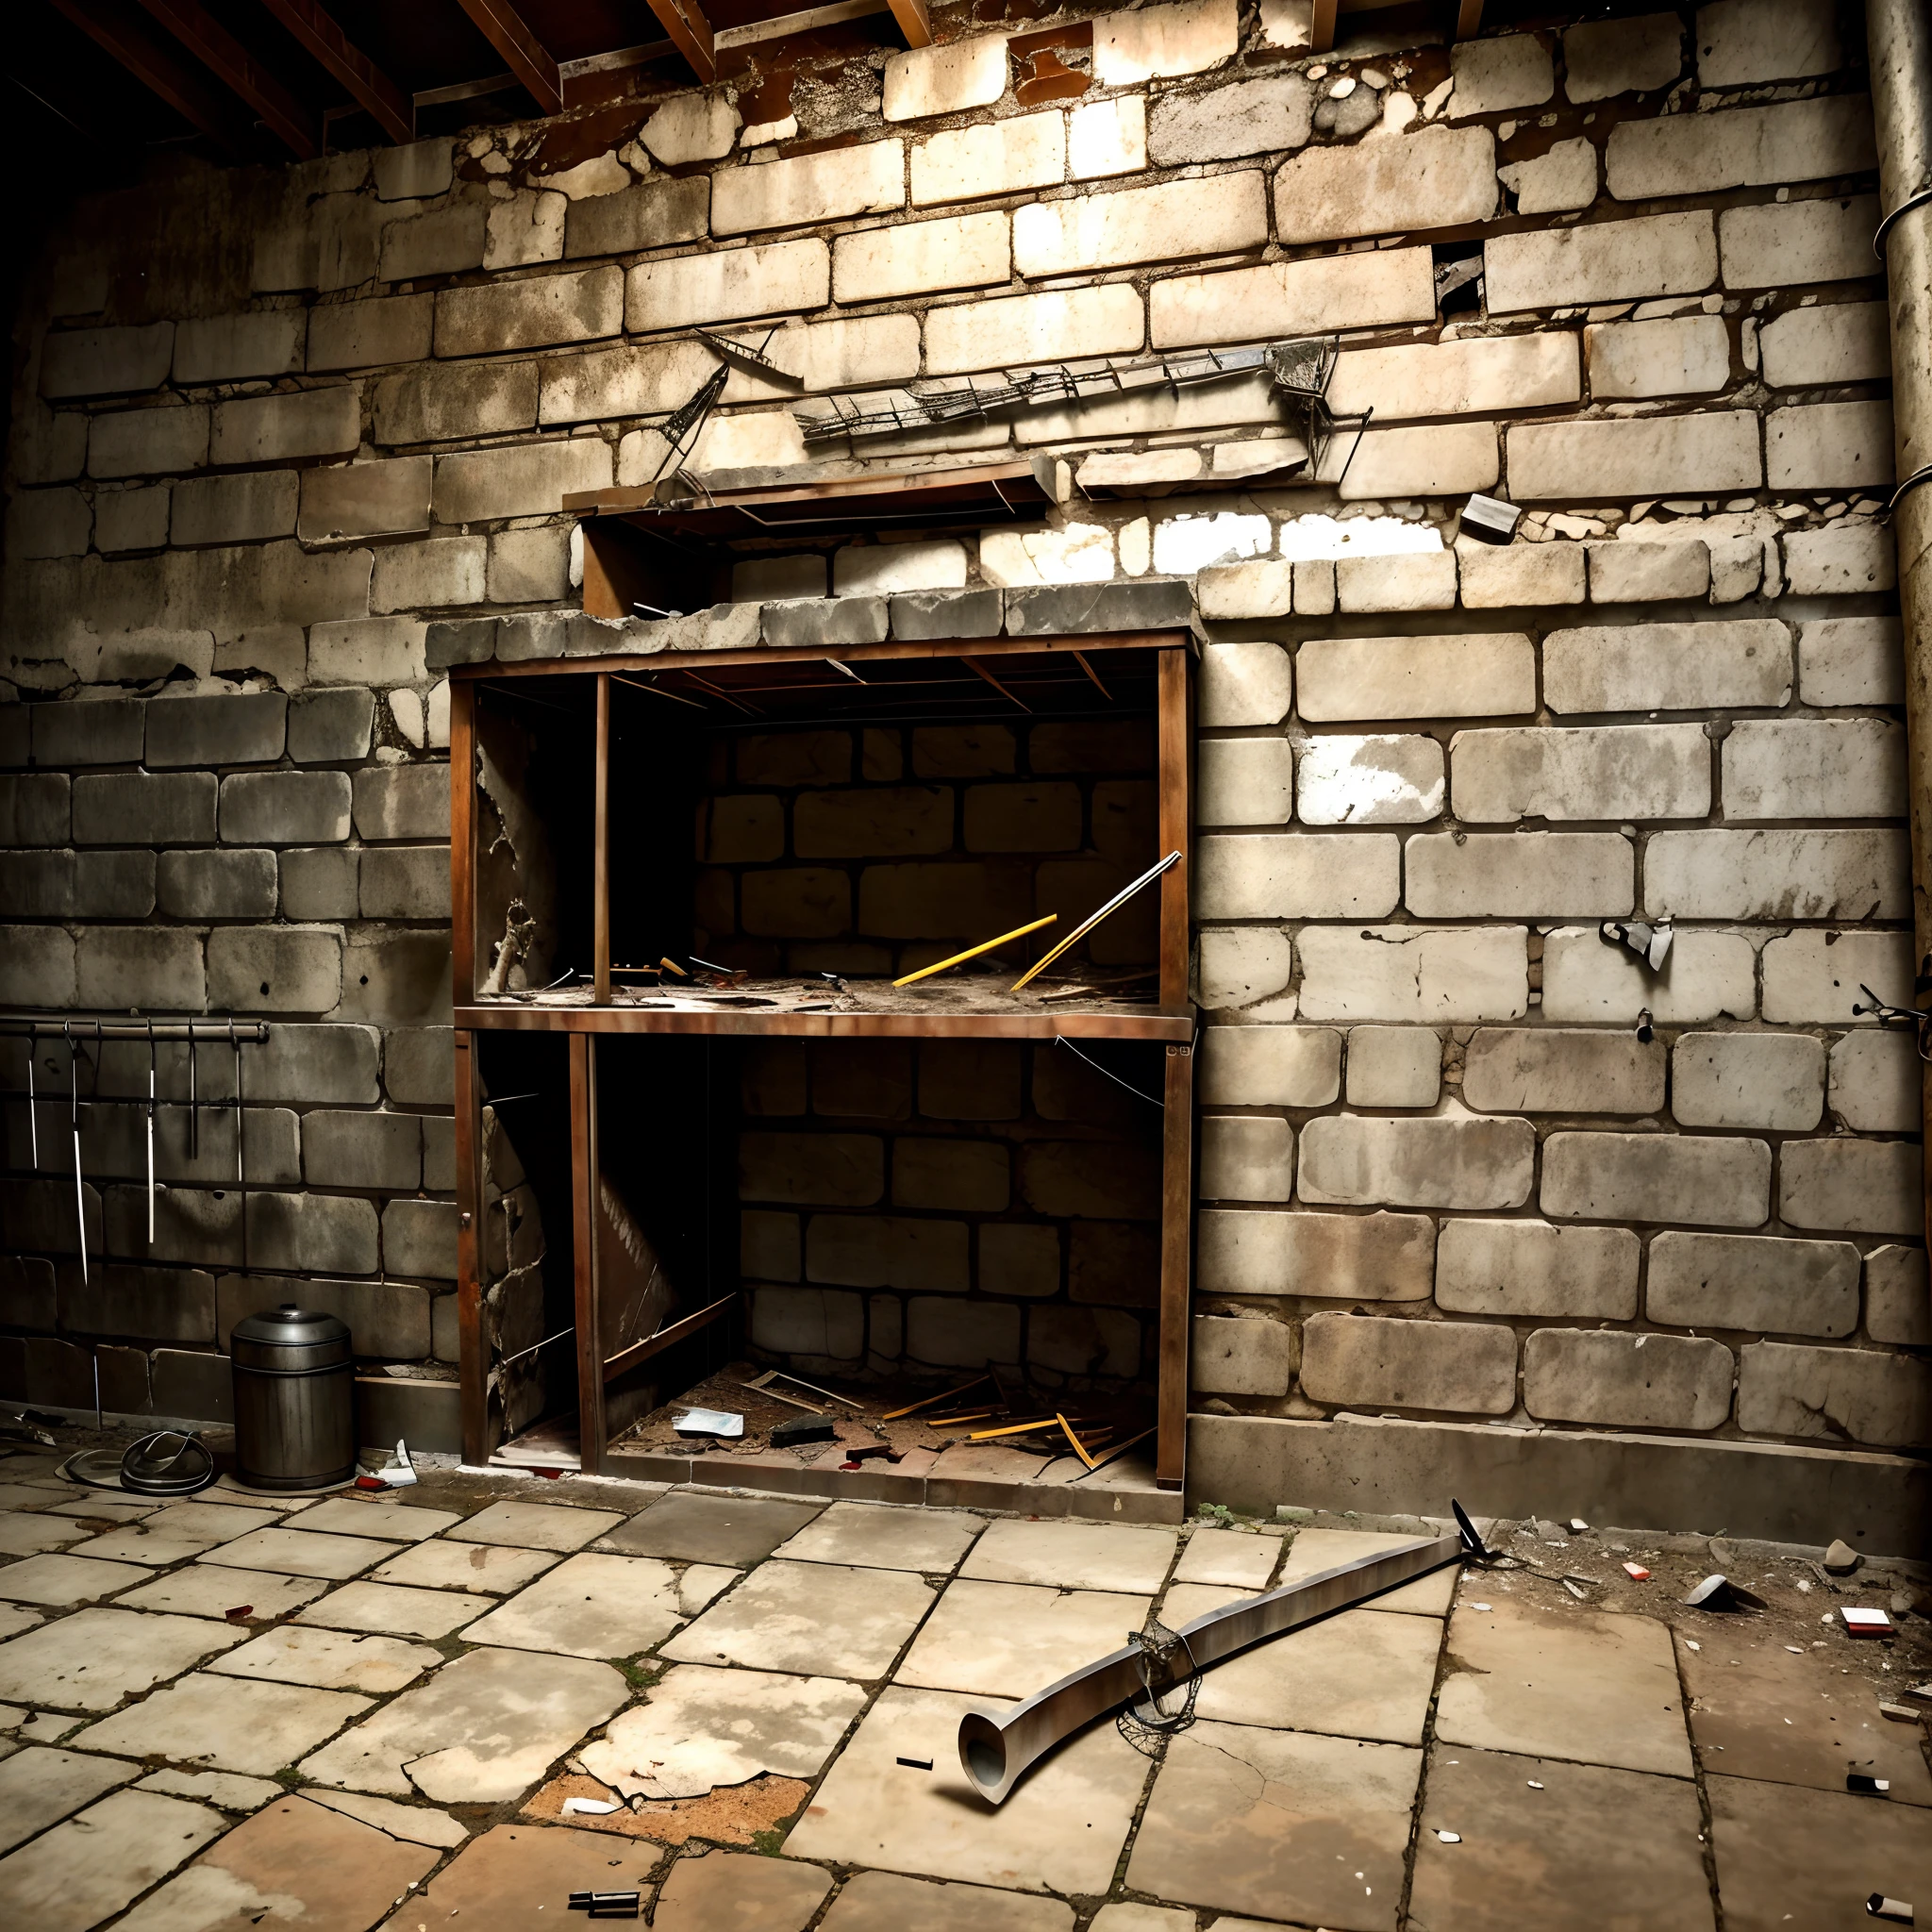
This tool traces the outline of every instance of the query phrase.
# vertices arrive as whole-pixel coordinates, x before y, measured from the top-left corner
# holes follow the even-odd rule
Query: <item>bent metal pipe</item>
[[[1003,1803],[1030,1765],[1086,1725],[1142,1691],[1143,1650],[1128,1645],[1075,1671],[1003,1713],[969,1711],[962,1716],[958,1739],[961,1764],[970,1785],[992,1807]],[[1455,1535],[1424,1541],[1339,1565],[1270,1592],[1206,1613],[1179,1629],[1197,1669],[1206,1668],[1266,1639],[1298,1628],[1481,1551]]]

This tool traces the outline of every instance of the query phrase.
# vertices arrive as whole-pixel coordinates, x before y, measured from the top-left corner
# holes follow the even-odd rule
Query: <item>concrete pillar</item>
[[[1906,664],[1908,781],[1914,889],[1915,956],[1919,961],[1919,1002],[1924,1003],[1932,954],[1932,480],[1907,491],[1898,504],[1894,525]],[[1873,103],[1880,165],[1881,207],[1889,214],[1932,189],[1932,15],[1921,0],[1868,0],[1867,18]],[[1891,224],[1883,245],[1888,275],[1897,475],[1902,482],[1932,462],[1932,201],[1924,201]],[[1927,1120],[1932,1120],[1932,1064],[1923,1080]],[[1932,1199],[1932,1166],[1927,1169],[1927,1194]]]

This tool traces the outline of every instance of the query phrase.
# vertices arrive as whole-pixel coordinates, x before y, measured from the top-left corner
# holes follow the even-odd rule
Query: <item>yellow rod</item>
[[[1017,992],[1093,928],[1145,887],[1180,861],[1180,851],[1171,853],[1091,915],[1069,935],[1053,947],[1008,989],[1008,992]]]
[[[942,1391],[899,1409],[886,1413],[880,1420],[887,1421],[902,1418],[941,1402],[960,1396],[991,1378],[988,1374],[983,1374],[950,1390]]]
[[[1095,1459],[1087,1450],[1064,1416],[1057,1413],[1055,1418],[1068,1441],[1089,1470],[1094,1467]]]
[[[981,1441],[1050,1429],[1058,1424],[1064,1427],[1063,1420],[1058,1416],[1050,1416],[1021,1424],[971,1433],[969,1441]]]
[[[1056,921],[1058,913],[1050,913],[1044,917],[961,952],[948,958],[893,981],[894,987],[905,987],[991,950],[1008,941],[1031,933]]]

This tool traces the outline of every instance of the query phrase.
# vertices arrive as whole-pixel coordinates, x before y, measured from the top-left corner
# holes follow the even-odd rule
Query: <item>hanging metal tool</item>
[[[231,1017],[227,1022],[233,1062],[236,1162],[236,1178],[241,1207],[242,1272],[245,1275],[248,1272],[247,1200],[244,1165],[242,1059],[240,1041],[236,1033],[234,1021]]]
[[[661,498],[667,491],[681,495],[694,494],[694,486],[686,487],[681,469],[688,441],[692,449],[706,421],[721,396],[731,372],[722,360],[697,391],[663,422],[660,432],[669,447],[653,477],[654,492]]]
[[[188,1135],[188,1151],[191,1163],[198,1158],[198,1112],[196,1039],[193,1024],[190,1021],[187,1029],[190,1114]]]
[[[78,1242],[82,1281],[88,1283],[88,1266],[84,1188],[83,1184],[77,1103],[77,1066],[78,1049],[73,1038],[71,1022],[62,1022],[70,1058],[70,1115],[76,1200]]]
[[[28,1051],[26,1062],[27,1091],[32,1171],[39,1172],[37,1124],[37,1104],[35,1087],[35,1061],[37,1050],[37,1029],[30,1026],[28,1036]]]
[[[149,1087],[146,1113],[147,1226],[147,1240],[151,1250],[155,1240],[156,1186],[155,1177],[155,1132],[157,1109],[157,1053],[152,1019],[148,1023],[148,1041],[150,1056]]]

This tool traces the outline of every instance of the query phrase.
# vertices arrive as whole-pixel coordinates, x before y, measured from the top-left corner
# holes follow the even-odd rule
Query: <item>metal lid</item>
[[[348,1326],[334,1315],[284,1302],[278,1308],[260,1311],[237,1324],[231,1333],[230,1357],[237,1365],[273,1370],[298,1371],[352,1362],[351,1334]]]

